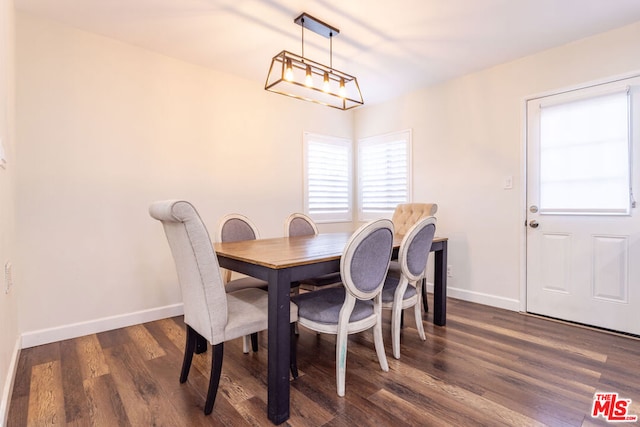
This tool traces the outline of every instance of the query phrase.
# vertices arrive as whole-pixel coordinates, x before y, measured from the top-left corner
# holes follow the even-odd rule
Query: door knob
[[[529,222],[529,226],[532,228],[536,228],[540,225],[539,224],[537,221],[533,220],[532,220]]]

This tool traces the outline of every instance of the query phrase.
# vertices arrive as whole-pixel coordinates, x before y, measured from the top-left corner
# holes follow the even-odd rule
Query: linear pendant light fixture
[[[343,110],[347,110],[364,104],[361,92],[356,78],[333,68],[332,61],[332,37],[339,34],[339,30],[305,13],[300,14],[293,22],[302,26],[302,56],[284,50],[273,57],[265,85],[265,90]],[[324,65],[304,57],[304,32],[305,28],[330,39],[330,66]]]

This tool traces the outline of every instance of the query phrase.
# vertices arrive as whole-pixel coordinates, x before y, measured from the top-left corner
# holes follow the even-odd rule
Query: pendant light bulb
[[[308,65],[306,66],[306,70],[305,85],[308,87],[312,87],[313,85],[313,81],[311,67],[312,66]]]
[[[345,98],[346,96],[346,91],[344,78],[341,78],[340,81],[339,95],[341,98]]]
[[[285,74],[284,78],[288,81],[293,81],[293,71],[291,59],[287,59],[286,61]]]
[[[330,91],[330,82],[328,72],[326,72],[324,73],[323,84],[323,90],[326,94],[327,93]]]

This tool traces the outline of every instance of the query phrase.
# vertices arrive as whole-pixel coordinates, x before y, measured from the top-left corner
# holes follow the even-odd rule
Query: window
[[[360,220],[368,220],[378,218],[393,211],[398,204],[410,202],[411,196],[411,130],[397,132],[362,139],[358,141],[358,203]]]
[[[304,196],[305,210],[316,222],[329,222],[352,221],[352,142],[347,139],[309,133],[304,132],[304,166],[305,192]]]
[[[563,95],[542,103],[540,109],[540,213],[563,214],[579,213],[586,214],[628,214],[630,210],[630,174],[629,109],[628,90],[625,87],[571,99]]]

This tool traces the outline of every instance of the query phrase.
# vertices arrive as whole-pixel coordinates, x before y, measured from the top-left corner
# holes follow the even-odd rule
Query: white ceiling
[[[17,9],[65,23],[74,27],[103,35],[193,63],[243,77],[264,84],[271,58],[283,49],[301,54],[301,27],[293,23],[294,18],[305,12],[339,29],[341,33],[333,39],[333,67],[357,77],[366,103],[379,102],[410,91],[631,23],[640,21],[640,0],[276,0],[15,0]],[[329,40],[307,30],[305,34],[305,56],[320,63],[329,64]]]

